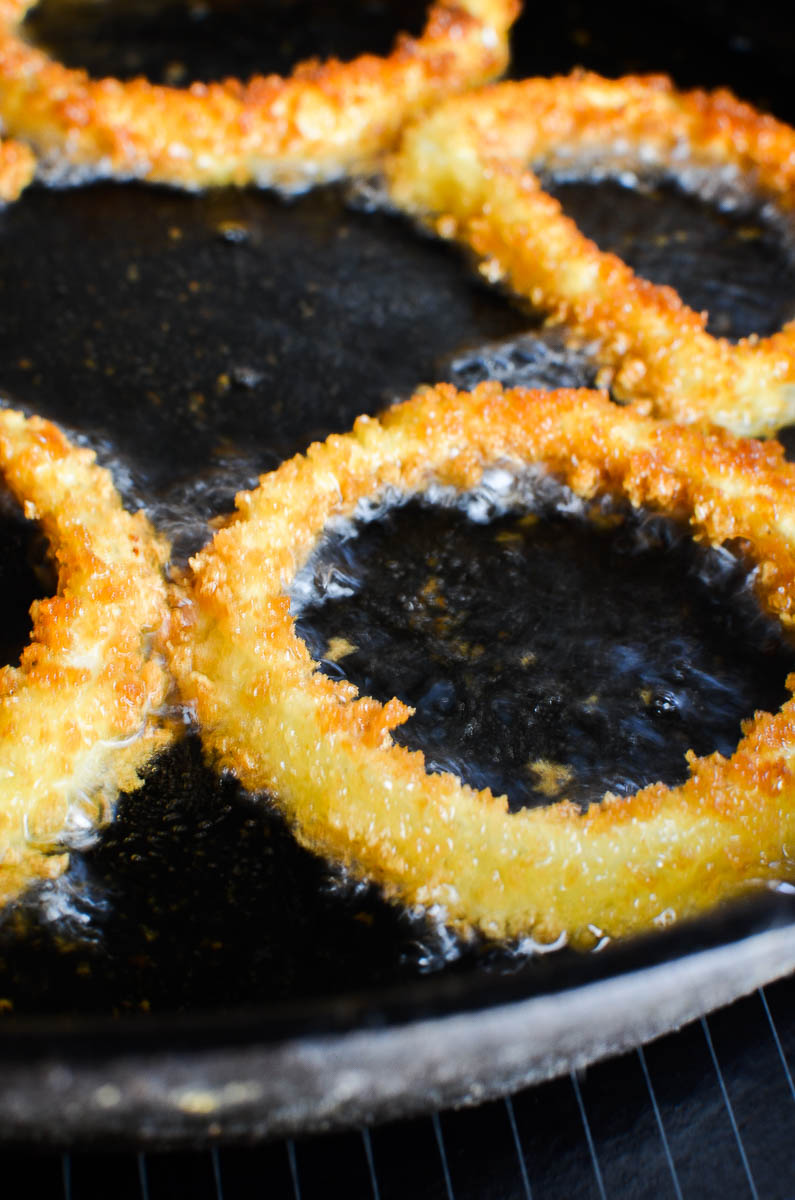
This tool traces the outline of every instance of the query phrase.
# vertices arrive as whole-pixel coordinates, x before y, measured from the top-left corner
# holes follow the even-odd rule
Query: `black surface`
[[[707,0],[697,5],[680,0],[651,0],[641,5],[629,0],[612,0],[595,7],[586,0],[563,0],[555,5],[527,6],[514,31],[512,77],[523,78],[538,74],[548,76],[581,67],[610,76],[632,73],[666,73],[682,88],[731,88],[737,95],[791,123],[793,112],[790,64],[795,45],[795,31],[787,14],[769,0],[750,5],[736,0]]]
[[[0,388],[14,402],[88,432],[129,469],[149,502],[164,495],[169,507],[163,516],[195,522],[205,506],[229,508],[235,491],[312,440],[349,427],[360,411],[375,411],[421,382],[439,377],[440,361],[468,344],[511,335],[527,322],[441,245],[421,237],[396,217],[350,210],[340,189],[322,189],[289,203],[264,193],[229,191],[193,196],[140,186],[101,186],[63,192],[35,188],[0,215],[3,270],[0,279]]]
[[[424,751],[428,770],[454,772],[474,787],[508,795],[512,808],[549,803],[562,795],[586,808],[608,790],[625,796],[658,779],[672,786],[687,778],[686,752],[731,754],[739,738],[741,720],[758,708],[774,712],[788,696],[783,682],[795,661],[776,624],[761,620],[742,563],[695,547],[685,531],[648,513],[638,516],[607,505],[573,516],[558,512],[556,497],[540,495],[532,510],[477,523],[458,510],[414,502],[327,544],[313,564],[319,600],[303,610],[296,628],[327,675],[346,678],[384,704],[396,693],[417,712],[393,734],[398,743]]]
[[[34,524],[26,520],[18,507],[7,494],[0,493],[0,662],[18,665],[20,654],[30,638],[31,628],[29,608],[32,601],[46,596],[53,586],[53,572],[49,564],[46,544]]]

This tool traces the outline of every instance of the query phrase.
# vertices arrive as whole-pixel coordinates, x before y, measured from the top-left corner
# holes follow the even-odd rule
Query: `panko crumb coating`
[[[795,419],[795,321],[770,337],[749,336],[735,344],[706,332],[707,314],[690,310],[671,287],[655,285],[637,276],[616,254],[601,252],[562,211],[559,201],[544,191],[534,169],[564,178],[603,177],[672,178],[688,189],[734,205],[756,198],[771,204],[786,224],[795,217],[795,130],[722,91],[679,92],[665,76],[607,78],[576,71],[571,76],[500,84],[441,104],[426,120],[409,128],[387,171],[392,203],[475,252],[484,278],[504,285],[553,323],[563,323],[573,344],[588,344],[602,370],[598,380],[620,400],[639,403],[654,413],[681,422],[715,423],[742,435],[768,436]]]
[[[20,32],[21,22],[36,0],[0,0],[0,119],[7,132],[33,146],[46,177],[55,182],[80,182],[93,177],[137,178],[188,188],[253,184],[295,191],[352,173],[370,170],[378,156],[393,145],[408,116],[424,111],[445,96],[488,81],[503,72],[508,60],[508,31],[519,10],[518,0],[440,0],[430,7],[424,31],[418,39],[400,35],[390,56],[363,55],[347,63],[309,61],[298,66],[289,78],[273,75],[211,83],[194,82],[186,89],[156,85],[142,79],[91,78],[85,71],[69,68],[26,42]]]
[[[0,205],[15,201],[32,180],[35,172],[35,158],[30,148],[16,141],[0,139]]]
[[[93,451],[76,447],[50,422],[6,409],[0,411],[0,468],[6,486],[22,507],[27,518],[38,521],[49,542],[58,577],[57,595],[32,604],[32,634],[18,665],[0,668],[0,904],[14,898],[35,880],[54,878],[67,867],[69,838],[83,838],[109,818],[117,794],[141,785],[140,771],[171,736],[157,714],[165,702],[170,679],[158,646],[169,617],[164,567],[169,547],[152,529],[143,513],[127,513],[107,471],[95,464]]]

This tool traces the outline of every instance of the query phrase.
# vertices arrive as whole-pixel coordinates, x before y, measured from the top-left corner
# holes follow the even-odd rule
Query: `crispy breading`
[[[0,204],[9,203],[16,200],[24,189],[32,180],[35,169],[35,159],[30,149],[18,142],[0,139]]]
[[[164,703],[170,679],[157,644],[169,619],[164,569],[168,547],[154,532],[142,512],[132,515],[125,510],[108,472],[96,465],[92,451],[73,446],[51,422],[0,409],[0,466],[5,484],[23,507],[26,517],[39,521],[58,569],[58,594],[32,605],[33,630],[18,667],[0,668],[0,903],[11,899],[37,878],[52,878],[65,869],[69,858],[63,851],[70,836],[81,835],[107,820],[118,792],[140,786],[139,771],[171,736],[155,714]]]
[[[789,630],[795,623],[795,466],[785,464],[780,446],[658,421],[588,391],[532,392],[486,383],[467,395],[446,384],[425,390],[377,418],[359,417],[351,434],[331,437],[262,478],[257,490],[237,496],[237,513],[192,562],[191,600],[172,644],[173,664],[185,698],[195,708],[207,751],[220,769],[232,770],[250,791],[269,791],[305,846],[378,883],[387,895],[410,905],[436,906],[451,927],[502,938],[530,935],[545,943],[564,935],[578,947],[593,944],[595,929],[615,938],[703,910],[772,880],[795,878],[791,849],[795,835],[795,701],[788,700],[777,715],[758,714],[748,723],[734,756],[690,757],[690,778],[678,788],[654,784],[629,797],[608,796],[585,812],[564,799],[548,807],[509,813],[506,798],[472,790],[451,773],[426,773],[423,755],[394,744],[389,732],[412,714],[396,697],[384,705],[321,673],[295,632],[288,593],[291,582],[316,548],[330,519],[354,516],[358,502],[392,489],[414,495],[437,483],[469,490],[495,464],[517,471],[541,463],[582,497],[610,494],[688,520],[695,538],[713,545],[745,543],[759,600]]]
[[[371,168],[377,155],[393,145],[407,116],[423,111],[441,98],[493,78],[504,70],[508,56],[507,33],[518,12],[518,0],[440,0],[430,8],[424,33],[417,39],[401,36],[388,58],[364,55],[348,63],[310,61],[297,67],[290,78],[255,76],[246,83],[233,79],[207,84],[196,82],[186,89],[154,85],[141,77],[126,83],[115,78],[93,79],[83,70],[70,69],[26,42],[19,32],[20,22],[36,0],[0,0],[0,116],[8,132],[32,144],[51,178],[71,180],[100,176],[146,179],[191,188],[250,183],[293,190]]]
[[[756,193],[790,219],[795,211],[795,130],[721,92],[678,92],[666,77],[607,79],[581,72],[565,77],[502,84],[444,103],[423,122],[411,127],[387,170],[393,203],[476,252],[485,278],[504,285],[555,322],[563,322],[574,342],[589,344],[603,370],[599,380],[620,400],[641,402],[655,413],[683,422],[713,422],[741,434],[769,435],[795,418],[795,322],[769,338],[748,337],[735,344],[706,333],[706,314],[689,310],[674,290],[639,278],[618,256],[600,251],[563,212],[558,201],[545,192],[531,167],[571,177],[633,174],[643,178],[674,177],[684,185],[735,198]]]

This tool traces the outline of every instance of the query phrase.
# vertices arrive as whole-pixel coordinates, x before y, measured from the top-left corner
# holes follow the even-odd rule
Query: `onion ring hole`
[[[297,632],[327,676],[348,681],[383,704],[396,694],[415,714],[393,734],[396,743],[424,752],[427,771],[450,771],[472,787],[507,795],[512,810],[565,797],[585,808],[609,791],[627,796],[658,779],[673,786],[687,779],[686,752],[731,754],[739,739],[742,720],[757,709],[775,711],[788,697],[783,681],[795,667],[795,654],[776,623],[761,613],[748,582],[746,565],[727,552],[697,546],[669,519],[603,504],[584,506],[565,488],[528,495],[529,506],[485,520],[477,491],[468,501],[476,520],[467,515],[465,498],[453,508],[413,501],[326,537],[291,589]]]
[[[9,495],[0,492],[0,665],[18,666],[23,651],[30,639],[32,630],[30,608],[34,601],[42,600],[57,589],[57,579],[49,548],[34,523],[25,519],[21,509]]]

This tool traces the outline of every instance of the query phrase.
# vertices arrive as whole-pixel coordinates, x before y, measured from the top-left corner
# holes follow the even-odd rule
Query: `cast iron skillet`
[[[118,819],[94,845],[75,852],[70,874],[6,914],[0,932],[1,1126],[6,1137],[172,1143],[340,1125],[483,1097],[635,1044],[795,967],[792,896],[784,888],[704,920],[585,956],[457,944],[418,915],[398,911],[298,848],[276,814],[206,767],[190,734],[154,766],[144,790],[120,801]],[[207,535],[206,519],[231,508],[233,494],[290,453],[427,382],[448,377],[465,386],[488,374],[533,385],[590,383],[593,369],[475,277],[463,259],[372,204],[372,191],[330,187],[289,202],[249,191],[190,196],[162,189],[104,184],[64,193],[35,188],[0,216],[0,387],[9,401],[58,420],[97,449],[131,504],[145,503],[184,559]],[[749,608],[741,576],[694,554],[664,522],[627,522],[598,536],[554,515],[532,536],[510,515],[484,526],[414,505],[326,553],[328,572],[361,581],[356,595],[306,613],[301,629],[321,659],[331,636],[355,632],[358,650],[344,668],[372,694],[401,693],[419,706],[407,738],[475,782],[510,788],[516,803],[538,802],[527,755],[576,758],[584,803],[601,789],[680,777],[683,749],[731,749],[741,715],[780,703],[793,652]],[[732,336],[775,329],[795,308],[790,249],[754,214],[719,214],[666,188],[643,192],[583,184],[558,191],[588,233],[711,313],[712,328]],[[570,4],[523,16],[516,31],[513,75],[549,74],[579,63],[602,71],[667,70],[683,85],[726,85],[791,120],[790,50],[763,10],[696,14],[677,4],[598,10]],[[252,48],[263,38],[276,69],[297,55],[385,48],[397,21],[392,9],[364,4],[356,25],[308,2],[286,16],[250,6],[190,17],[141,8],[99,20],[81,40],[44,13],[34,32],[93,68],[179,78],[185,61],[204,76],[253,69]],[[40,574],[21,566],[42,553],[11,511],[3,523],[6,657],[18,653]],[[540,686],[514,669],[552,609],[561,610]],[[426,586],[433,571],[463,618],[452,634],[440,634]],[[608,698],[592,720],[576,705],[590,668]],[[626,704],[626,681],[641,676],[653,703]],[[576,648],[582,624],[595,630],[591,645]],[[419,6],[401,21],[419,27]]]

